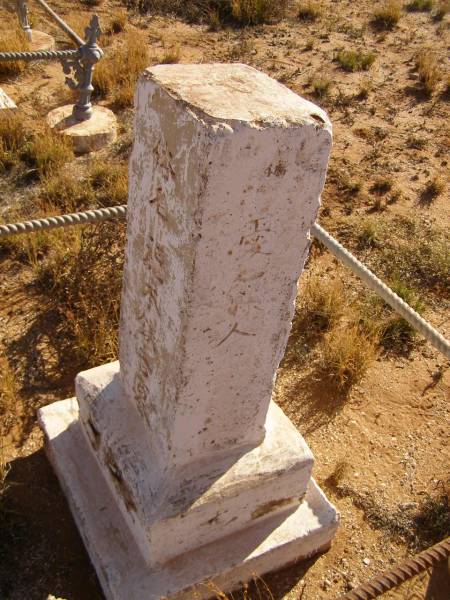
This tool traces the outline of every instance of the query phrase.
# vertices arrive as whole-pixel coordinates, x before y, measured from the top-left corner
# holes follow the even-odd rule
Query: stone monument
[[[108,600],[136,600],[209,598],[217,588],[226,593],[248,580],[328,548],[338,525],[337,513],[311,478],[313,456],[299,432],[271,399],[274,377],[288,339],[299,277],[310,246],[309,230],[317,215],[331,146],[331,126],[326,113],[279,83],[248,66],[236,64],[162,65],[147,69],[139,80],[136,96],[135,137],[130,166],[126,260],[122,294],[119,361],[80,373],[76,380],[76,397],[41,408],[39,418],[46,435],[48,454],[59,477]]]

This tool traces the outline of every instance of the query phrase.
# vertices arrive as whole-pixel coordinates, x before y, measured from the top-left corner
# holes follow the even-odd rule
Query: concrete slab
[[[290,507],[273,517],[212,543],[183,554],[156,568],[149,567],[137,546],[110,490],[81,430],[76,399],[68,399],[45,407],[39,411],[38,418],[46,437],[48,455],[59,478],[88,551],[108,600],[154,600],[165,597],[175,600],[205,599],[213,596],[216,589],[227,592],[237,588],[242,582],[310,556],[328,548],[339,523],[336,511],[311,479],[305,499],[297,508]]]
[[[93,113],[91,119],[84,121],[76,121],[72,115],[73,105],[66,105],[52,110],[47,114],[47,122],[50,127],[70,137],[73,143],[74,151],[79,154],[83,154],[98,150],[111,143],[116,139],[117,131],[117,120],[115,114],[110,110],[104,107],[96,105],[92,107]]]

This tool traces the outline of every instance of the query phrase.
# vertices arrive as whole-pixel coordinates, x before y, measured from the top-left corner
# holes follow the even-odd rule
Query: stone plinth
[[[126,260],[121,311],[120,361],[81,373],[76,379],[76,398],[44,408],[39,417],[49,442],[49,452],[108,598],[186,598],[211,596],[208,580],[226,592],[256,574],[262,574],[329,547],[337,525],[337,513],[311,479],[313,456],[300,434],[271,399],[274,377],[290,331],[297,285],[309,247],[309,230],[317,214],[331,145],[331,127],[325,112],[258,71],[243,65],[163,65],[146,70],[137,87],[135,137],[130,167]]]
[[[55,39],[50,35],[44,32],[36,30],[32,30],[31,39],[29,43],[30,51],[47,51],[55,49]]]
[[[89,120],[82,121],[78,121],[72,116],[73,105],[67,105],[51,110],[47,116],[47,122],[50,127],[69,137],[73,143],[74,151],[79,154],[83,154],[98,150],[113,142],[116,138],[117,132],[117,119],[113,112],[105,107],[96,105],[92,107],[93,113]]]
[[[0,110],[3,109],[13,109],[17,108],[17,107],[14,101],[4,92],[2,88],[0,88]]]

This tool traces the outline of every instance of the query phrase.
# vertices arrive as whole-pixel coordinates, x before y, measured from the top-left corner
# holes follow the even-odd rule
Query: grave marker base
[[[39,411],[39,421],[46,437],[47,453],[65,493],[84,542],[108,600],[154,600],[164,597],[175,600],[206,599],[214,596],[215,589],[227,592],[240,587],[241,583],[328,549],[338,526],[337,512],[311,478],[305,500],[297,507],[288,509],[252,526],[192,551],[187,552],[152,570],[145,561],[114,499],[80,425],[77,400],[73,398],[49,405]]]

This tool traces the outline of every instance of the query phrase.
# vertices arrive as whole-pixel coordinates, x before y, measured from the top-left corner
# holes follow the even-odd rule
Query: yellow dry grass
[[[113,49],[99,62],[94,71],[93,83],[95,92],[99,97],[109,97],[116,106],[120,108],[132,106],[133,102],[135,86],[140,75],[150,63],[148,42],[142,32],[135,30],[126,32],[120,44]]]
[[[419,81],[424,92],[427,96],[431,96],[436,89],[442,77],[441,74],[441,70],[435,55],[429,49],[423,48],[418,54],[416,58],[416,66],[419,78]]]
[[[0,30],[0,52],[22,52],[29,51],[29,42],[27,37],[23,31],[17,25],[13,25],[10,29],[4,29]],[[23,61],[0,61],[0,77],[5,77],[16,76],[22,73],[28,64]]]

